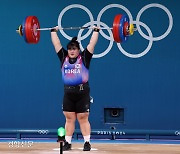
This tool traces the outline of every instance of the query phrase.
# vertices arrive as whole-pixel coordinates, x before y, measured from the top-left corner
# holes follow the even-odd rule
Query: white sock
[[[90,142],[90,135],[86,135],[88,136],[83,136],[84,138],[84,142]]]
[[[65,140],[70,144],[71,144],[72,136],[65,136]]]

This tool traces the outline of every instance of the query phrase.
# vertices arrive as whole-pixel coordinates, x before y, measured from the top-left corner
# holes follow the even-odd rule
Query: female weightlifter
[[[72,136],[74,132],[75,128],[75,123],[76,119],[78,120],[82,134],[84,138],[84,144],[83,151],[91,151],[90,139],[90,135],[91,129],[90,124],[88,119],[89,115],[90,107],[90,89],[88,81],[89,77],[89,71],[90,61],[91,61],[95,46],[98,40],[99,33],[98,33],[100,29],[97,27],[93,27],[93,32],[90,41],[85,50],[81,52],[79,44],[75,36],[67,45],[67,50],[62,47],[60,40],[57,34],[58,26],[51,29],[51,39],[54,46],[56,52],[61,62],[61,67],[62,77],[64,84],[64,88],[63,109],[63,113],[66,119],[65,128],[66,132],[65,141],[63,148],[64,151],[71,150],[71,144]]]

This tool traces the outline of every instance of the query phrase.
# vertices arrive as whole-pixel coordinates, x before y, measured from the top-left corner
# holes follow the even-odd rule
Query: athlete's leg
[[[65,126],[66,134],[66,138],[71,137],[71,139],[74,132],[75,128],[76,114],[75,112],[69,112],[65,111],[62,113],[64,113],[66,120]],[[68,141],[70,144],[71,142],[71,140],[70,138],[65,140]]]
[[[91,150],[90,137],[91,128],[90,125],[88,118],[89,116],[89,112],[84,112],[86,113],[79,113],[77,114],[77,118],[79,122],[81,131],[83,135],[84,139],[84,144],[83,151],[89,151]]]
[[[91,131],[91,129],[90,124],[88,119],[89,117],[89,112],[84,112],[86,113],[77,113],[77,118],[80,125],[80,128],[83,136],[89,136]]]

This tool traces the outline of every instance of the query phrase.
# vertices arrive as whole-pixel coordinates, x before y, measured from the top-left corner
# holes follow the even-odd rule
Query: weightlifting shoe
[[[89,142],[85,142],[84,145],[83,151],[90,151],[91,150],[91,146]]]
[[[66,141],[64,142],[63,151],[66,151],[71,150],[71,144],[70,144]]]

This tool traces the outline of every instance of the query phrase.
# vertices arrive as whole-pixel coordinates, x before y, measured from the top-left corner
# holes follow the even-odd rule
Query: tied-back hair
[[[73,37],[71,41],[67,44],[67,49],[74,47],[77,47],[79,50],[80,48],[78,40],[77,42],[77,37]]]

